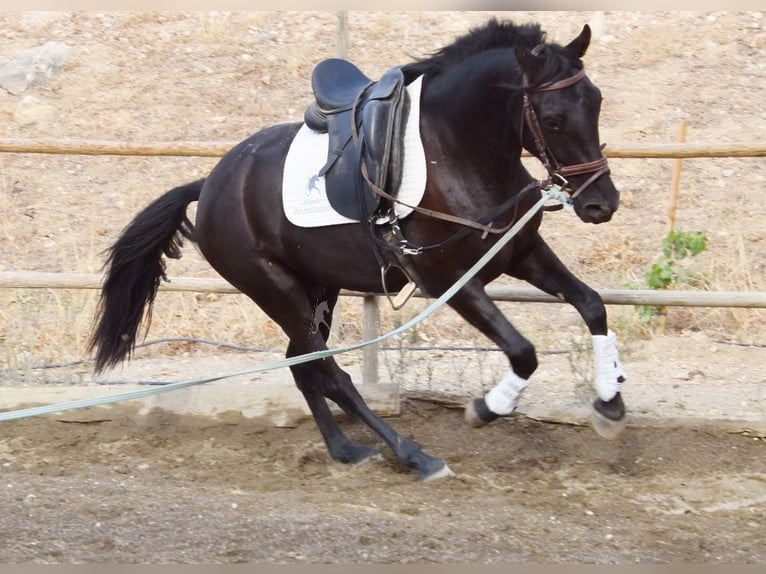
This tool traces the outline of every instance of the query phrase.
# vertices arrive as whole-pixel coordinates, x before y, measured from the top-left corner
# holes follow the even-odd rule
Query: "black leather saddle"
[[[352,63],[344,59],[332,58],[320,62],[313,71],[311,81],[315,99],[305,109],[304,120],[309,129],[329,134],[328,161],[317,175],[325,177],[325,186],[330,205],[344,216],[358,220],[366,220],[377,211],[381,197],[372,191],[362,172],[363,165],[370,183],[395,196],[401,183],[403,162],[403,135],[409,111],[409,99],[402,70],[398,67],[390,69],[377,81],[372,81]]]

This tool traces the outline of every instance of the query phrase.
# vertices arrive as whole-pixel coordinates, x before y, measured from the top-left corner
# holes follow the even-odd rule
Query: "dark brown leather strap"
[[[575,191],[570,194],[570,200],[574,199],[578,196],[590,185],[597,179],[602,175],[609,173],[609,168],[606,161],[606,157],[602,157],[604,167],[595,172],[588,180],[578,187]]]
[[[411,205],[396,198],[371,182],[368,176],[366,165],[362,162],[360,167],[362,175],[368,185],[373,192],[393,203],[397,203],[416,212],[429,217],[445,221],[483,232],[482,239],[491,234],[502,234],[509,230],[515,222],[513,221],[501,228],[492,227],[492,222],[485,225],[472,220],[418,206]],[[513,197],[516,198],[527,191],[535,187],[541,187],[541,183],[536,181],[526,186]],[[507,202],[511,204],[515,202]]]
[[[592,161],[583,163],[566,166],[561,167],[558,171],[561,176],[565,177],[573,175],[579,175],[601,170],[608,166],[608,161],[606,157],[602,155],[602,157]]]
[[[365,181],[373,192],[387,200],[393,203],[397,203],[414,211],[432,218],[438,219],[477,230],[482,231],[484,237],[488,234],[496,234],[505,232],[511,227],[500,229],[494,228],[491,223],[484,225],[471,220],[446,213],[408,204],[391,195],[376,185],[370,180],[365,163],[362,160],[361,167],[361,172]]]
[[[535,93],[561,90],[576,84],[585,77],[585,71],[582,67],[578,72],[571,76],[555,82],[544,84],[528,90]]]

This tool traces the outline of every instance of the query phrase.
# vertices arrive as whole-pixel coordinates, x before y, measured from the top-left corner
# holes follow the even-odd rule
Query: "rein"
[[[389,201],[397,203],[425,216],[460,225],[474,230],[483,231],[482,240],[490,234],[503,234],[513,225],[513,221],[501,228],[493,227],[491,221],[486,224],[480,222],[484,219],[492,219],[506,211],[515,204],[523,193],[534,187],[549,188],[544,186],[544,182],[533,182],[525,187],[517,194],[504,202],[489,214],[482,217],[477,221],[409,204],[398,199],[377,186],[370,179],[365,164],[361,163],[361,172],[365,181],[376,194]]]

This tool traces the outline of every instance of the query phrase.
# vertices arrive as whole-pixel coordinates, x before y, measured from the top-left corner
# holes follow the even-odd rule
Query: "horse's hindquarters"
[[[301,124],[286,124],[261,131],[239,144],[224,156],[207,178],[198,206],[196,224],[199,247],[208,262],[228,281],[239,288],[257,279],[253,272],[263,264],[280,264],[290,269],[305,283],[362,291],[380,291],[380,268],[375,258],[369,236],[360,223],[308,228],[297,227],[286,219],[282,202],[282,172],[287,151]],[[392,275],[393,289],[401,287],[397,278]]]

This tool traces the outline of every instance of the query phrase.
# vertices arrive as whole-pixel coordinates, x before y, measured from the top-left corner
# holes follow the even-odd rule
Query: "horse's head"
[[[599,90],[585,75],[581,60],[590,42],[590,28],[586,25],[579,36],[566,46],[551,44],[540,44],[532,49],[519,45],[515,48],[516,56],[524,78],[524,99],[525,111],[523,145],[545,165],[553,181],[570,192],[575,212],[584,222],[599,223],[609,221],[619,205],[619,193],[609,177],[609,170],[599,139],[598,122],[602,98]]]

